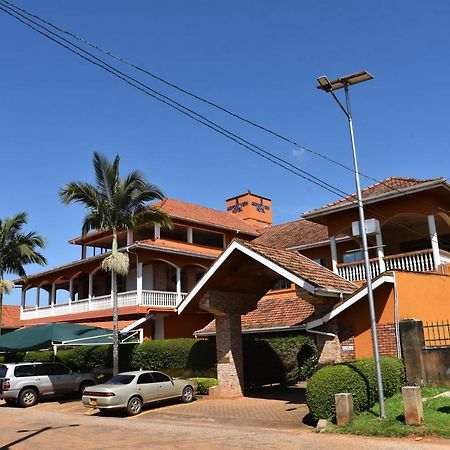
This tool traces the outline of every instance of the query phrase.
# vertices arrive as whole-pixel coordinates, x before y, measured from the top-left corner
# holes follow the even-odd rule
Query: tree
[[[112,250],[110,255],[103,260],[102,269],[111,272],[111,290],[113,309],[113,374],[117,374],[119,370],[119,356],[117,275],[127,275],[129,267],[128,253],[118,252],[117,233],[121,230],[133,230],[140,225],[152,223],[171,228],[172,224],[168,215],[148,203],[154,200],[162,200],[166,198],[158,187],[149,183],[141,172],[133,171],[123,179],[120,178],[119,170],[120,158],[117,154],[112,164],[105,156],[95,152],[93,158],[93,164],[95,172],[96,185],[86,182],[70,182],[60,190],[60,197],[63,203],[68,204],[74,202],[82,204],[88,209],[82,225],[82,236],[86,235],[89,231],[94,230],[108,231],[112,233]]]
[[[13,216],[9,217],[4,220],[0,219],[0,333],[1,331],[3,305],[3,295],[11,292],[14,286],[14,282],[4,279],[4,274],[15,274],[21,277],[26,277],[26,272],[23,265],[34,263],[42,265],[46,265],[46,258],[37,250],[45,248],[45,243],[44,239],[33,231],[26,233],[22,232],[22,228],[27,222],[27,215],[24,211]]]

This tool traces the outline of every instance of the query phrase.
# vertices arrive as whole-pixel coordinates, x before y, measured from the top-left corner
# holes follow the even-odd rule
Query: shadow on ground
[[[302,404],[306,405],[306,388],[300,385],[289,386],[287,387],[279,385],[274,386],[268,386],[250,389],[246,390],[245,395],[246,397],[255,398],[278,400],[284,401],[289,404],[295,404],[297,405]]]

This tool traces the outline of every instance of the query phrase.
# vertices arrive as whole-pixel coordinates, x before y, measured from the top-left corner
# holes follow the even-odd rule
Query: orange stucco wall
[[[204,327],[215,318],[212,314],[185,314],[181,315],[171,315],[164,318],[164,332],[165,338],[193,337],[194,332]]]
[[[396,278],[399,301],[399,313],[400,319],[412,318],[424,321],[450,320],[450,276],[446,275],[418,273],[396,272]]]
[[[372,342],[370,326],[369,307],[367,297],[365,297],[339,315],[339,326],[349,327],[353,328],[355,344],[355,354],[356,358],[370,357],[373,353],[372,348]],[[394,291],[393,284],[386,284],[377,288],[374,292],[374,298],[377,324],[385,324],[394,322]]]

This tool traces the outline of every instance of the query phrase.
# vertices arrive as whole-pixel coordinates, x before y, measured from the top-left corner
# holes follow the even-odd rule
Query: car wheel
[[[83,391],[88,387],[92,386],[95,384],[91,381],[84,381],[80,383],[78,392],[81,397],[83,395]]]
[[[191,386],[187,386],[183,389],[182,393],[181,398],[184,403],[188,403],[193,401],[194,397],[194,391],[192,387]]]
[[[138,414],[141,412],[143,403],[141,399],[136,396],[131,398],[128,402],[127,407],[127,411],[128,415],[133,416]]]
[[[26,388],[21,391],[18,398],[19,404],[23,407],[30,407],[34,405],[38,402],[38,393],[36,389],[30,388]]]

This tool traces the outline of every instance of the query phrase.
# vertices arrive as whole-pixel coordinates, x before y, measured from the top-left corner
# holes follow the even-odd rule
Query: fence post
[[[414,319],[407,319],[405,320],[401,320],[399,325],[402,353],[405,366],[407,382],[412,385],[423,385],[426,381],[423,359],[422,353],[422,349],[424,345],[424,338],[422,321],[418,321]]]
[[[405,420],[405,423],[409,425],[421,425],[424,419],[423,414],[423,408],[420,387],[416,386],[406,386],[402,388],[403,404]]]

